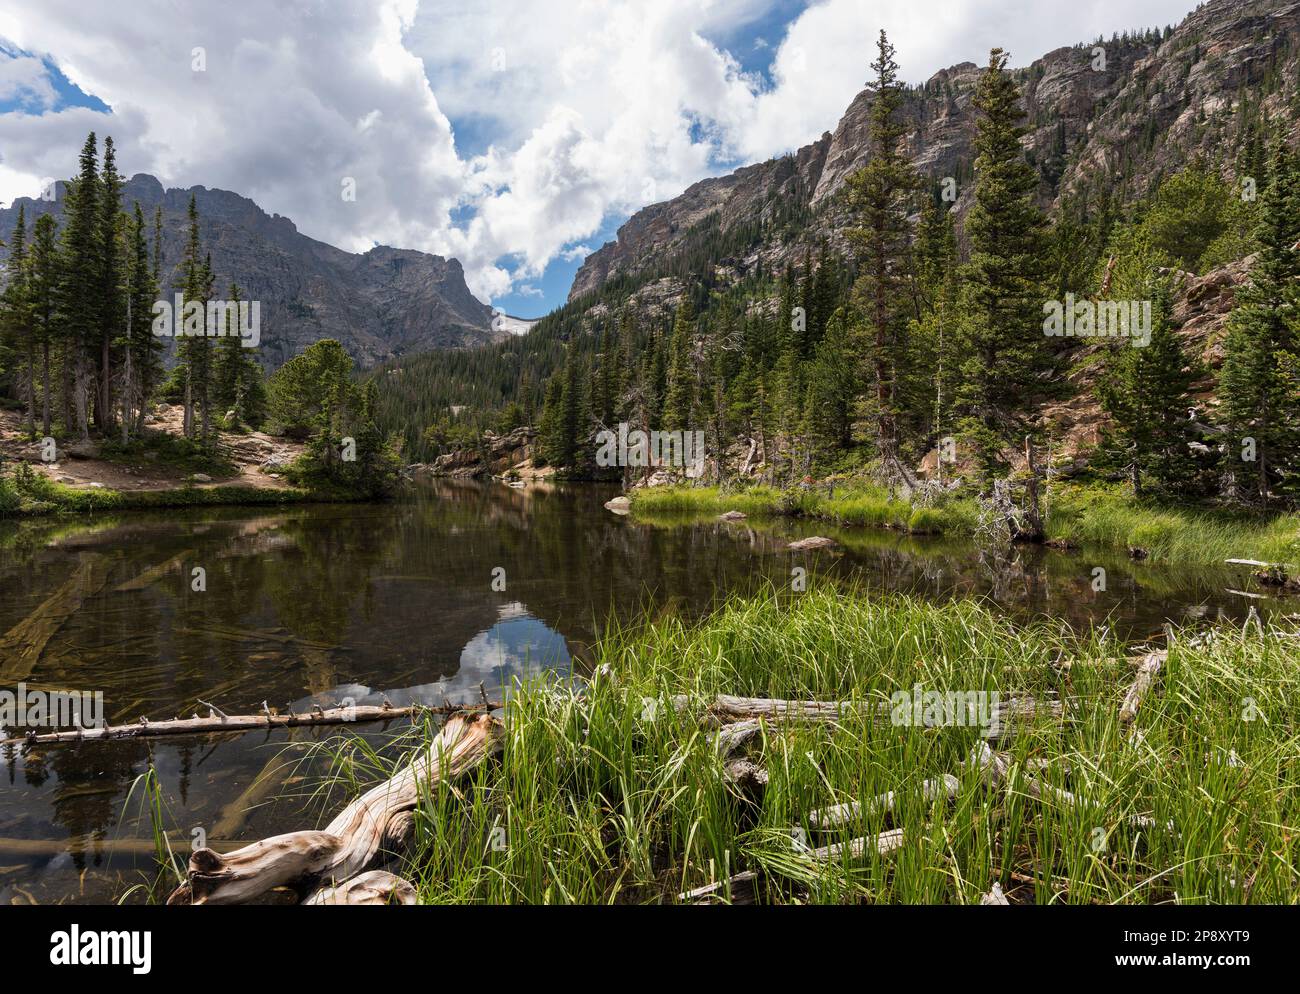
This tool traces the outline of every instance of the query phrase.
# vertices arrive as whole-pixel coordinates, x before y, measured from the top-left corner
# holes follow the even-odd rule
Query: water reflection
[[[935,598],[983,596],[1017,617],[1044,615],[1079,626],[1104,621],[1126,638],[1144,638],[1168,620],[1244,620],[1253,605],[1263,614],[1297,611],[1296,600],[1269,596],[1238,571],[1166,569],[1113,556],[1020,548],[1006,570],[990,578],[968,543],[791,521],[722,523],[713,518],[645,522],[612,514],[601,506],[614,493],[601,488],[514,489],[450,482],[432,486],[400,504],[303,507],[271,510],[221,509],[0,523],[0,686],[104,692],[106,717],[115,722],[192,713],[201,697],[230,713],[343,702],[409,704],[477,699],[480,681],[491,694],[540,674],[583,673],[604,622],[641,614],[700,617],[731,592],[789,588],[792,567],[807,566],[811,583],[858,583]],[[152,765],[157,771],[179,848],[186,850],[191,829],[202,826],[213,841],[254,839],[315,821],[290,785],[279,803],[247,804],[243,793],[286,743],[328,737],[336,728],[197,739],[130,740],[0,753],[0,902],[118,899],[146,870],[150,826],[127,800],[133,780]],[[842,543],[834,553],[791,554],[787,542],[818,532]],[[23,651],[2,639],[19,627],[40,636]],[[206,569],[207,591],[191,589],[191,570]],[[1093,590],[1094,568],[1106,569],[1106,590]],[[492,589],[496,568],[504,570],[506,590]]]

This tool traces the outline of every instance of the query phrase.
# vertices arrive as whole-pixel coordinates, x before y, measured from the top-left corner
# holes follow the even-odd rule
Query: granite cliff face
[[[1016,71],[1027,116],[1026,152],[1041,176],[1040,198],[1049,207],[1066,194],[1104,185],[1130,196],[1145,192],[1164,175],[1201,153],[1231,149],[1242,127],[1244,100],[1255,110],[1297,119],[1290,95],[1300,64],[1300,4],[1283,0],[1209,0],[1169,32],[1113,38],[1055,50]],[[649,270],[688,245],[692,234],[708,223],[724,234],[742,224],[762,224],[778,207],[805,211],[810,218],[797,234],[784,225],[766,229],[756,247],[718,267],[742,275],[759,263],[779,266],[800,256],[806,244],[824,240],[841,248],[847,219],[838,195],[849,176],[869,160],[868,124],[873,95],[868,89],[854,99],[834,131],[795,153],[697,183],[676,199],[644,208],[620,227],[616,239],[590,255],[575,276],[570,301],[596,291],[614,276],[655,276]],[[968,61],[941,71],[906,93],[902,112],[909,124],[907,138],[914,166],[935,182],[951,176],[956,182],[958,224],[969,206],[975,123],[972,101],[981,66]]]
[[[322,338],[337,338],[358,363],[366,365],[425,351],[472,346],[502,339],[507,333],[492,328],[492,310],[469,292],[460,262],[423,253],[380,246],[358,256],[303,235],[287,217],[269,215],[251,200],[231,192],[201,187],[165,190],[156,178],[140,173],[124,184],[122,207],[130,212],[138,201],[150,225],[155,207],[162,207],[164,234],[164,292],[169,294],[177,281],[187,230],[186,214],[191,191],[196,197],[204,246],[211,253],[218,295],[224,297],[231,281],[237,282],[246,298],[261,301],[261,361],[274,369]],[[38,213],[60,212],[63,187],[61,183],[55,203],[22,198],[0,213],[0,239],[11,233],[20,203],[25,205],[29,224]]]

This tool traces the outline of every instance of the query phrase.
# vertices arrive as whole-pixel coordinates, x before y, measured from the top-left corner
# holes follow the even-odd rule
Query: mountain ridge
[[[1190,12],[1177,26],[1054,49],[1015,72],[1030,128],[1025,150],[1041,176],[1040,198],[1047,207],[1108,181],[1129,195],[1147,191],[1164,173],[1241,135],[1231,118],[1255,96],[1266,109],[1281,110],[1281,93],[1268,87],[1269,80],[1295,70],[1300,42],[1300,4],[1289,0],[1210,0]],[[742,270],[790,263],[806,244],[824,240],[841,247],[847,218],[836,199],[845,182],[870,156],[867,128],[873,96],[869,87],[856,94],[835,128],[796,151],[697,182],[679,196],[638,210],[619,228],[615,238],[589,255],[575,274],[567,301],[578,301],[618,275],[636,276],[655,261],[681,248],[692,228],[714,220],[723,232],[744,223],[762,223],[773,202],[797,198],[799,207],[816,216],[796,244],[762,244],[754,256],[740,261]],[[956,214],[959,228],[970,203],[975,117],[971,103],[981,67],[969,60],[936,72],[923,84],[906,89],[901,112],[908,126],[906,140],[913,165],[934,183],[948,176],[957,182]]]
[[[414,353],[479,345],[501,340],[508,332],[493,326],[493,308],[477,300],[468,289],[460,261],[408,249],[377,246],[364,253],[351,253],[303,234],[289,217],[266,212],[254,200],[232,191],[198,185],[187,188],[167,188],[153,175],[138,172],[123,184],[122,210],[131,211],[137,201],[151,226],[155,207],[163,208],[164,297],[176,289],[187,228],[186,212],[191,194],[195,196],[204,250],[211,253],[218,296],[224,296],[231,281],[238,283],[246,298],[260,301],[263,327],[260,359],[267,368],[274,369],[322,338],[336,338],[360,365],[370,366]],[[9,208],[0,208],[0,239],[9,239],[20,205],[25,206],[29,227],[37,215],[59,211],[68,184],[58,181],[54,201],[18,197]]]

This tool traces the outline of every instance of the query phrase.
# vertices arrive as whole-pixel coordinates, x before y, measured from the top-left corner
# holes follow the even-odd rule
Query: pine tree
[[[254,427],[260,426],[264,414],[265,398],[260,365],[247,348],[237,328],[231,326],[232,312],[228,307],[225,312],[226,325],[222,330],[224,334],[217,345],[213,381],[213,401],[217,408],[228,421],[224,426],[232,430],[242,424]],[[229,302],[236,309],[242,299],[240,288],[235,283],[229,287]]]
[[[95,400],[95,421],[101,431],[109,431],[114,416],[112,396],[113,372],[112,354],[114,341],[119,340],[124,323],[124,260],[120,204],[122,179],[117,171],[114,144],[111,137],[106,137],[98,192],[96,235],[99,245],[97,262],[99,267],[97,309],[99,318],[95,344],[98,387]]]
[[[873,385],[873,410],[882,475],[891,482],[911,483],[912,475],[900,458],[899,427],[905,401],[900,389],[899,374],[905,363],[908,315],[906,311],[911,231],[908,218],[911,199],[918,186],[918,179],[903,151],[904,126],[897,117],[902,93],[892,46],[882,29],[877,42],[877,59],[870,64],[875,73],[869,130],[873,154],[867,166],[849,179],[849,198],[859,225],[850,235],[860,249],[862,273],[854,290],[855,304],[865,324],[864,352],[869,380]]]
[[[559,464],[569,467],[577,466],[582,457],[582,447],[587,438],[587,428],[589,417],[584,385],[590,378],[586,376],[578,351],[571,342],[565,362],[564,373],[564,385],[560,415],[560,429]]]
[[[963,434],[974,445],[986,481],[1003,468],[1001,449],[1008,445],[1018,445],[1028,423],[1025,414],[1040,394],[1037,375],[1047,363],[1042,318],[1042,260],[1044,256],[1044,217],[1033,199],[1038,179],[1025,157],[1020,139],[1026,132],[1018,87],[1006,67],[1008,55],[996,47],[979,82],[973,104],[978,112],[975,146],[976,195],[964,229],[972,247],[963,302],[963,361],[959,372],[956,399]]]
[[[88,393],[93,389],[90,354],[98,343],[101,326],[100,295],[103,285],[103,271],[100,260],[102,242],[99,236],[99,183],[96,136],[91,132],[80,153],[78,178],[70,185],[65,198],[58,310],[66,324],[63,361],[65,422],[69,427],[74,416],[80,440],[89,441]]]
[[[21,204],[12,237],[8,261],[9,280],[0,301],[0,348],[7,342],[12,352],[23,357],[20,376],[21,390],[25,403],[25,424],[29,439],[35,439],[34,341],[33,337],[29,263],[27,250],[25,206]]]
[[[187,213],[188,235],[181,266],[183,313],[174,315],[174,334],[182,337],[177,347],[184,388],[183,403],[184,407],[183,422],[185,437],[193,439],[195,435],[194,414],[197,394],[203,387],[207,339],[190,334],[196,330],[183,312],[188,310],[191,302],[206,304],[208,280],[202,255],[199,227],[199,218],[195,196],[191,194]],[[199,336],[205,336],[206,328],[197,328]]]
[[[1134,342],[1117,345],[1099,388],[1099,400],[1114,424],[1103,442],[1103,448],[1116,448],[1127,462],[1135,496],[1142,496],[1146,475],[1162,490],[1172,491],[1188,481],[1195,469],[1188,446],[1195,435],[1187,413],[1191,403],[1191,386],[1202,372],[1197,365],[1190,363],[1169,320],[1170,296],[1167,285],[1161,284],[1153,292],[1151,340],[1144,346]]]
[[[39,349],[41,360],[41,390],[42,430],[45,437],[52,435],[52,417],[51,400],[53,387],[51,361],[58,334],[57,313],[60,278],[59,267],[60,260],[56,234],[56,223],[52,214],[43,214],[36,221],[29,259],[28,289],[32,320],[32,346]]]
[[[148,400],[160,379],[162,343],[152,332],[153,306],[159,292],[155,275],[155,267],[151,261],[144,215],[137,202],[129,228],[130,248],[128,255],[128,313],[126,341],[124,345],[124,418],[133,423],[129,431],[141,432]]]
[[[1238,445],[1243,456],[1254,455],[1254,463],[1245,468],[1254,478],[1252,486],[1259,499],[1268,500],[1271,490],[1270,472],[1290,474],[1292,486],[1300,469],[1300,339],[1297,335],[1297,277],[1300,273],[1300,259],[1294,247],[1300,236],[1300,176],[1294,154],[1281,141],[1275,146],[1270,165],[1270,182],[1262,197],[1258,238],[1262,248],[1250,274],[1250,283],[1237,292],[1225,344],[1225,356],[1220,377],[1221,413],[1231,436],[1229,459],[1236,459]]]
[[[690,422],[694,403],[695,380],[695,366],[693,357],[696,328],[694,308],[688,292],[679,305],[668,345],[669,354],[666,391],[663,410],[663,429],[671,431],[687,429]]]

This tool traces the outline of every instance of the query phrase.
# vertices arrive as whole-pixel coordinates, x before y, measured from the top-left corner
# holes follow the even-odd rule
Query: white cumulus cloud
[[[154,172],[165,184],[219,186],[244,194],[314,237],[356,251],[381,242],[455,256],[464,263],[472,290],[487,300],[538,276],[553,259],[570,259],[609,218],[673,196],[705,176],[797,148],[830,129],[867,79],[877,31],[887,28],[909,82],[959,61],[983,61],[994,44],[1009,49],[1019,65],[1051,49],[1119,30],[1177,22],[1192,0],[1077,0],[1068,4],[1013,0],[825,0],[803,7],[783,28],[764,21],[761,37],[737,29],[783,9],[778,0],[300,0],[296,2],[135,0],[93,5],[76,0],[7,0],[0,18],[0,51],[0,103],[16,108],[0,114],[0,201],[37,193],[40,177],[68,175],[87,131],[113,134],[124,172]],[[110,106],[111,116],[57,103],[40,58],[50,58],[71,81]],[[739,51],[770,47],[770,78],[749,76],[733,53],[708,40],[722,36]],[[355,202],[341,195],[347,179],[355,183]]]

